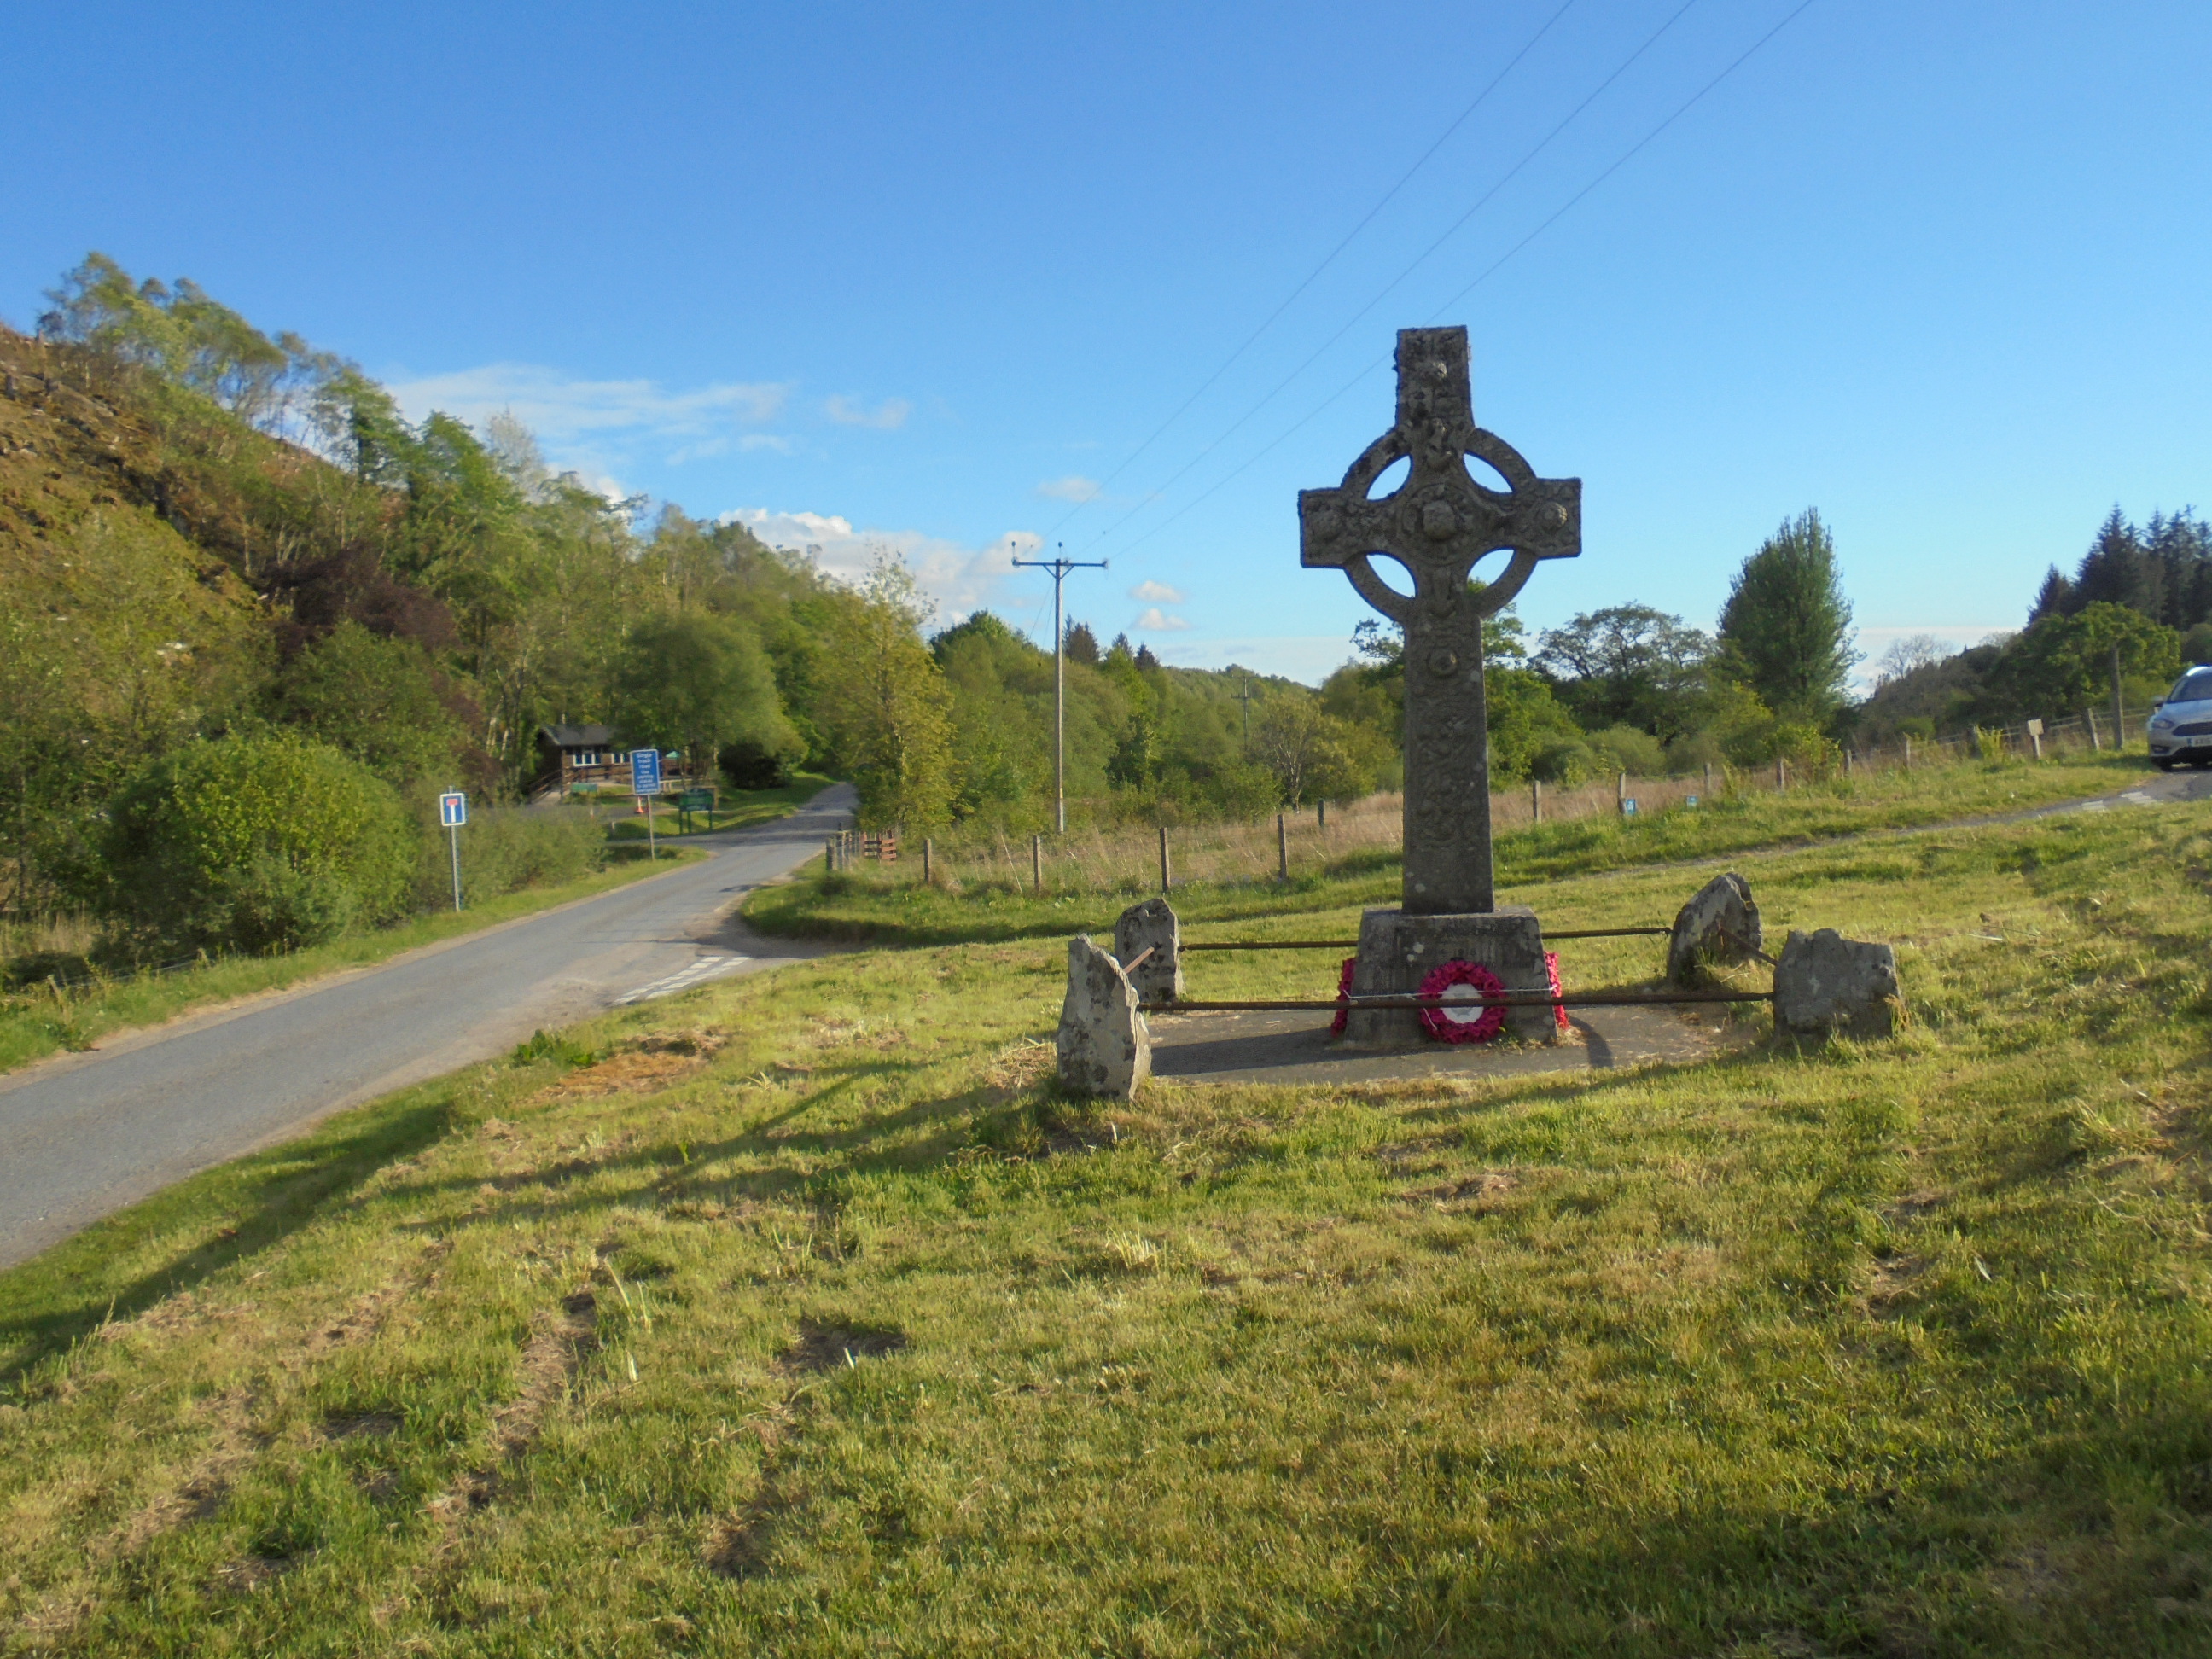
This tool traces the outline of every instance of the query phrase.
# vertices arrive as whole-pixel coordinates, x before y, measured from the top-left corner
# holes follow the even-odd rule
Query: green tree
[[[1748,685],[1771,710],[1787,721],[1825,723],[1845,705],[1848,672],[1858,658],[1850,643],[1852,611],[1843,592],[1832,538],[1814,508],[1786,521],[1740,568],[1721,616],[1718,633],[1723,672]]]
[[[863,821],[875,825],[900,824],[915,830],[945,822],[957,793],[951,742],[953,708],[943,673],[919,635],[928,610],[908,568],[888,551],[880,551],[860,590],[838,597],[823,654],[817,661],[819,712],[836,756],[860,788]]]
[[[2102,705],[2109,696],[2112,656],[2116,647],[2130,695],[2136,702],[2161,695],[2182,666],[2182,636],[2129,605],[2095,600],[2071,615],[2046,615],[2007,642],[1984,675],[1977,712],[1992,720],[2062,716]]]
[[[289,949],[326,940],[356,925],[388,919],[401,905],[414,865],[416,831],[396,792],[335,748],[288,732],[196,742],[150,763],[121,793],[112,809],[106,852],[110,902],[126,920],[149,930],[163,946],[255,951]]]
[[[1577,615],[1566,626],[1544,633],[1534,665],[1552,684],[1559,700],[1581,725],[1593,730],[1623,723],[1667,740],[1695,723],[1713,641],[1700,630],[1686,626],[1681,618],[1642,605],[1626,605]]]
[[[440,694],[437,676],[425,651],[411,642],[380,637],[349,618],[303,650],[281,670],[270,700],[277,717],[368,766],[382,778],[401,787],[453,780],[465,729]]]
[[[630,739],[712,761],[726,744],[749,744],[775,755],[793,754],[800,745],[798,735],[784,718],[768,659],[750,629],[732,619],[695,612],[648,618],[632,629],[614,677],[611,711],[616,726]]]
[[[1378,735],[1327,714],[1311,695],[1291,694],[1271,696],[1255,719],[1252,738],[1252,758],[1275,775],[1284,805],[1305,805],[1317,800],[1355,799],[1372,793],[1385,750]]]

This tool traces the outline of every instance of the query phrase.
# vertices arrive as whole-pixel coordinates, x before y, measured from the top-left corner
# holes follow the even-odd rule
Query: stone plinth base
[[[1398,909],[1374,909],[1364,913],[1352,995],[1417,994],[1422,980],[1437,965],[1457,958],[1488,966],[1509,992],[1547,993],[1548,986],[1540,930],[1534,910],[1516,905],[1489,913],[1410,916]],[[1370,1048],[1416,1046],[1428,1042],[1419,1010],[1354,1010],[1348,1014],[1344,1044]],[[1555,1041],[1556,1017],[1548,1006],[1507,1008],[1505,1032],[1531,1042]]]

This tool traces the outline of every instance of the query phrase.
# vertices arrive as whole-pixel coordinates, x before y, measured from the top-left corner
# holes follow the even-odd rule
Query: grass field
[[[1793,786],[1787,793],[1743,787],[1705,804],[1628,818],[1610,814],[1498,829],[1495,848],[1498,879],[1504,885],[1776,848],[1985,815],[1996,816],[2129,789],[2148,775],[2143,757],[2077,754],[2042,764],[1966,763]],[[1068,856],[1048,863],[1042,892],[1030,886],[1026,858],[1012,875],[978,873],[956,884],[925,888],[914,857],[891,867],[863,864],[830,882],[781,886],[755,896],[746,915],[762,930],[907,945],[1057,934],[1109,925],[1123,905],[1158,891],[1157,863],[1145,860],[1150,834],[1107,844],[1103,858],[1086,855],[1086,837],[1071,836]],[[1265,834],[1228,836],[1203,877],[1176,876],[1178,913],[1249,921],[1275,915],[1297,915],[1329,902],[1397,903],[1400,875],[1395,845],[1326,842],[1308,822],[1292,836],[1290,881],[1279,882],[1273,824],[1254,827]]]
[[[0,1645],[17,1652],[555,1654],[2196,1654],[2212,1650],[2212,1279],[2204,1158],[2212,841],[2195,809],[2172,806],[1796,848],[1750,866],[1768,921],[1896,941],[1914,1021],[1900,1041],[1802,1046],[1766,1037],[1704,1066],[1329,1090],[1151,1084],[1128,1108],[1070,1103],[1048,1081],[1063,953],[978,903],[978,939],[815,961],[626,1012],[325,1123],[312,1137],[207,1173],[0,1278]],[[1705,871],[1569,871],[1561,851],[1527,898],[1558,928],[1669,915]],[[1224,886],[1185,896],[1193,927],[1347,928],[1379,872],[1269,896]],[[1571,945],[1571,988],[1646,977],[1652,940]],[[1205,965],[1252,988],[1302,983],[1311,962]]]

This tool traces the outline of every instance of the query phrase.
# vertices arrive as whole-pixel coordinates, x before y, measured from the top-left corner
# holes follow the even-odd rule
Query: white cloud
[[[720,382],[687,392],[672,392],[648,380],[593,380],[570,378],[549,367],[515,363],[499,363],[394,383],[389,388],[404,412],[416,421],[437,410],[480,428],[493,415],[509,411],[553,451],[568,449],[595,437],[625,434],[708,441],[727,437],[730,427],[763,424],[782,411],[791,389],[784,384]]]
[[[907,399],[887,398],[871,412],[858,400],[834,395],[825,401],[823,409],[830,420],[840,424],[866,427],[880,429],[895,429],[903,425],[912,410],[912,405]]]
[[[1180,604],[1185,602],[1185,593],[1173,587],[1148,579],[1128,589],[1128,595],[1131,599],[1151,604]]]
[[[1036,486],[1035,493],[1040,496],[1079,504],[1091,501],[1098,495],[1101,487],[1098,481],[1077,474],[1072,474],[1060,478],[1042,482]]]
[[[1140,631],[1151,633],[1188,630],[1192,625],[1182,617],[1169,614],[1156,606],[1146,610],[1131,625]]]
[[[1035,556],[1043,546],[1042,538],[1032,532],[1013,531],[978,549],[918,531],[859,528],[843,516],[754,508],[722,514],[720,521],[741,523],[769,545],[811,553],[824,572],[848,582],[864,576],[879,549],[887,549],[905,561],[923,592],[939,606],[936,625],[948,625],[985,606],[1026,621],[1040,611],[1045,620],[1042,633],[1049,641],[1049,588],[1040,596],[1004,586],[1015,574],[1012,558]]]

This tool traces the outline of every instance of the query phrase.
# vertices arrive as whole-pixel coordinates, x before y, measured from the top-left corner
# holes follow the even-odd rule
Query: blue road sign
[[[441,794],[440,804],[441,827],[456,828],[465,824],[467,818],[466,798],[465,793],[459,792],[448,792]]]
[[[634,794],[658,796],[662,791],[661,757],[659,751],[653,748],[632,750],[630,757]]]

